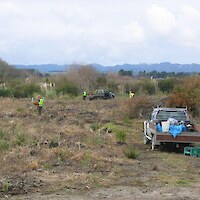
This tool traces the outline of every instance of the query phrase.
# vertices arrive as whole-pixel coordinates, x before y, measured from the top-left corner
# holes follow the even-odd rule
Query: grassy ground
[[[89,101],[75,100],[64,100],[60,99],[54,100],[47,100],[44,104],[42,115],[38,116],[36,109],[30,100],[26,99],[0,99],[0,160],[0,175],[1,179],[0,186],[0,198],[25,199],[29,198],[32,199],[64,199],[68,195],[73,199],[100,199],[107,195],[106,191],[115,199],[122,197],[125,199],[131,199],[131,195],[130,188],[135,188],[135,197],[141,193],[141,198],[145,197],[144,194],[149,193],[152,198],[158,198],[162,199],[163,187],[174,192],[175,196],[180,189],[187,188],[188,193],[183,193],[176,197],[184,198],[192,194],[194,199],[199,196],[200,174],[200,162],[199,158],[185,156],[180,152],[164,150],[151,151],[149,145],[143,145],[143,123],[144,119],[139,119],[131,120],[126,117],[125,109],[128,100],[122,99]],[[122,194],[115,188],[121,188]],[[153,196],[153,190],[157,190],[157,193]]]

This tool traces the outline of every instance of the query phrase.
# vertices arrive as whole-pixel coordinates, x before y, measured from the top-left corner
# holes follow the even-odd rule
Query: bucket
[[[162,122],[162,132],[168,132],[169,130],[169,121],[166,121]]]

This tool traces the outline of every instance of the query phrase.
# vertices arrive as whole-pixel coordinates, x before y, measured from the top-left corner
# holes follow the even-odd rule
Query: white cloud
[[[177,20],[178,22],[176,32],[173,37],[174,38],[174,42],[175,44],[179,44],[182,48],[183,46],[190,47],[188,46],[200,48],[200,37],[199,39],[200,31],[200,25],[199,27],[200,21],[200,11],[193,7],[189,5],[183,5],[178,14]]]
[[[142,26],[140,26],[138,22],[131,22],[131,23],[127,25],[122,27],[122,28],[119,32],[119,40],[123,41],[121,42],[129,43],[133,43],[138,44],[144,42],[145,38],[145,34]]]
[[[0,0],[0,21],[1,25],[0,34],[0,57],[11,63],[41,63],[48,62],[61,63],[82,62],[86,63],[95,62],[102,64],[111,64],[143,62],[150,62],[155,60],[162,61],[171,61],[167,59],[172,57],[170,49],[174,49],[174,55],[177,59],[177,61],[188,58],[187,53],[192,51],[195,46],[196,56],[192,57],[200,62],[199,53],[200,55],[200,2],[193,0],[167,0],[147,0],[143,1],[119,0],[103,0],[99,1],[95,0],[36,0],[32,1],[22,0]],[[182,56],[178,57],[176,52],[182,52]]]
[[[58,3],[55,7],[51,9],[51,13],[57,17],[59,18],[59,20],[63,21],[67,20],[68,21],[73,21],[77,19],[77,17],[80,17],[82,21],[84,18],[88,18],[90,15],[89,13],[85,13],[82,7],[81,7],[77,4],[73,2],[67,1],[64,2]]]
[[[148,29],[152,31],[148,34],[148,39],[155,38],[160,42],[163,40],[164,43],[163,47],[169,46],[173,46],[172,48],[185,48],[186,52],[191,47],[200,48],[200,25],[199,27],[200,21],[200,13],[199,9],[198,9],[193,6],[184,3],[175,9],[169,9],[163,6],[154,4],[147,8],[147,20],[149,24]],[[157,42],[157,46],[161,43]]]
[[[182,13],[181,17],[183,17],[182,20],[184,20],[184,23],[189,23],[191,25],[198,25],[196,24],[200,22],[200,12],[199,10],[195,8],[190,5],[184,5],[182,8]],[[180,19],[181,21],[181,18]]]
[[[7,16],[11,14],[12,16],[20,14],[21,12],[20,8],[15,4],[11,2],[7,1],[1,1],[0,4],[0,9],[1,17],[2,15]]]
[[[150,26],[152,29],[160,34],[167,35],[169,35],[177,25],[177,21],[175,17],[167,8],[155,4],[153,5],[147,9],[147,16]]]

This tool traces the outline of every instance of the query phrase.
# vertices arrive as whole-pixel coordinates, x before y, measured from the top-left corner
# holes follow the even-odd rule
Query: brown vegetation
[[[194,115],[192,116],[199,116],[200,112],[200,77],[190,77],[192,78],[188,78],[182,82],[182,84],[181,86],[177,86],[174,90],[170,95],[170,97],[168,100],[168,106],[173,107],[187,107],[189,111]]]

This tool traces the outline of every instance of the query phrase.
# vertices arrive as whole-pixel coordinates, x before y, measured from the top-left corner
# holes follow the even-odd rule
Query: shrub
[[[169,78],[167,79],[159,80],[158,83],[158,87],[160,91],[164,93],[168,93],[172,91],[173,91],[173,90],[178,82],[178,80],[174,78]]]
[[[65,161],[67,157],[66,156],[68,152],[64,149],[62,148],[55,148],[54,151],[53,151],[56,157],[57,163],[60,164]]]
[[[97,87],[100,88],[105,88],[107,85],[107,81],[106,77],[102,76],[101,77],[97,77],[96,83],[97,81]]]
[[[9,143],[7,141],[1,140],[0,141],[0,151],[5,151],[9,149]]]
[[[8,192],[12,189],[13,185],[11,183],[7,182],[3,182],[1,188],[2,186],[1,190],[4,192]]]
[[[24,90],[26,97],[30,97],[33,96],[34,93],[40,93],[41,92],[40,89],[39,85],[37,85],[32,83],[30,84],[26,84],[24,88]]]
[[[116,130],[116,135],[117,143],[122,144],[124,144],[126,140],[127,136],[127,134],[123,131],[118,130],[117,132]]]
[[[142,85],[143,93],[150,95],[154,95],[156,92],[156,82],[155,81],[146,79],[146,80],[143,81],[141,87]]]
[[[118,86],[119,84],[117,82],[110,80],[107,82],[107,89],[111,91],[116,93],[117,91],[118,93]]]
[[[61,85],[57,86],[56,91],[57,94],[64,94],[62,95],[66,94],[69,94],[71,96],[77,96],[79,93],[77,86],[76,87],[73,83],[67,82],[68,83],[59,84]]]
[[[31,83],[32,84],[19,85],[15,86],[12,88],[14,97],[19,98],[32,97],[34,93],[40,93],[41,91],[40,92],[40,87],[38,85]]]
[[[25,135],[19,132],[19,133],[16,134],[16,144],[20,146],[24,145],[26,141]]]
[[[56,96],[56,91],[49,91],[51,90],[45,92],[45,96],[49,99],[54,99]]]
[[[178,185],[185,186],[183,185],[187,185],[191,182],[188,180],[180,179],[176,181],[176,184]]]
[[[125,92],[128,93],[130,92],[130,90],[134,92],[136,94],[137,92],[138,94],[141,88],[141,82],[139,81],[136,82],[132,83],[125,83],[124,88],[125,88]]]
[[[102,145],[105,144],[105,139],[99,136],[95,136],[93,139],[93,143],[98,145]]]
[[[13,95],[12,91],[9,89],[0,89],[0,96],[5,97],[12,97]]]
[[[42,169],[49,170],[50,168],[50,167],[49,163],[45,163],[42,167],[44,168]]]
[[[0,139],[3,139],[5,135],[5,131],[1,129],[0,130]]]
[[[26,97],[23,89],[23,86],[20,87],[18,86],[12,89],[13,93],[13,96],[16,98],[25,98]]]
[[[175,87],[172,93],[171,93],[167,102],[167,106],[174,107],[187,107],[189,111],[190,112],[191,112],[194,117],[196,117],[200,115],[200,77],[195,77],[186,79],[185,80],[182,85]]]
[[[16,111],[17,109],[17,112],[21,113],[24,112],[24,108],[22,107],[17,107]]]
[[[81,161],[81,165],[86,166],[90,164],[92,159],[91,154],[90,152],[85,152]]]
[[[91,125],[90,123],[90,128],[94,131],[98,130],[100,127],[101,126],[97,123],[92,123]]]
[[[145,80],[135,80],[134,83],[126,83],[125,86],[125,90],[127,94],[131,89],[135,94],[136,94],[136,93],[140,95],[144,94],[149,95],[154,95],[156,93],[157,89],[157,82],[156,84],[155,80],[143,79]]]
[[[125,154],[127,158],[134,159],[136,159],[141,153],[139,150],[133,147],[129,148],[125,150],[124,149],[124,154]]]
[[[127,116],[125,117],[132,118],[140,118],[147,114],[148,113],[152,110],[152,106],[153,104],[148,96],[144,95],[140,95],[142,96],[136,96],[132,99],[128,100],[125,105],[125,113]]]

